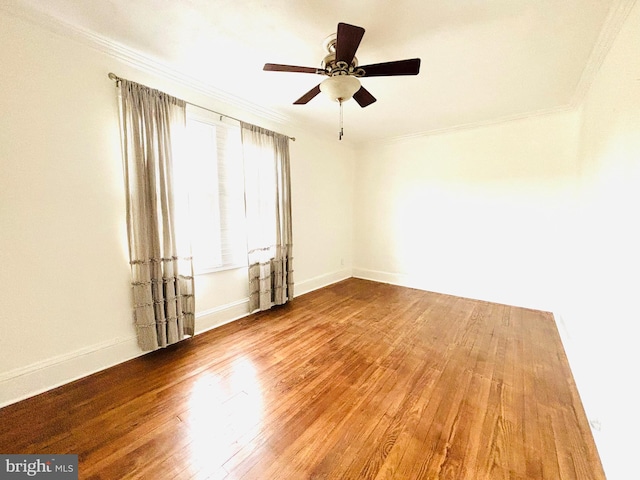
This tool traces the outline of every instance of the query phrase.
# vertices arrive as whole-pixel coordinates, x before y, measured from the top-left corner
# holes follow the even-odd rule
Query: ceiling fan
[[[328,37],[324,42],[324,47],[327,52],[319,68],[266,63],[263,69],[269,71],[307,73],[323,75],[329,77],[293,102],[297,105],[306,104],[321,92],[327,94],[331,99],[340,103],[341,109],[341,119],[340,140],[342,136],[342,103],[352,98],[363,108],[375,102],[376,98],[360,84],[359,78],[363,77],[413,75],[418,75],[420,67],[420,59],[416,58],[359,66],[355,54],[365,33],[365,28],[344,23],[337,23],[337,33]]]

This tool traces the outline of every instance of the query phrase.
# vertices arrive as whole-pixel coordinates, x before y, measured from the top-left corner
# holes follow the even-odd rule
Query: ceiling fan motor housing
[[[339,75],[351,75],[360,77],[364,75],[364,70],[358,68],[358,61],[356,57],[353,57],[351,64],[343,61],[336,61],[335,53],[331,53],[324,57],[320,67],[330,76]]]

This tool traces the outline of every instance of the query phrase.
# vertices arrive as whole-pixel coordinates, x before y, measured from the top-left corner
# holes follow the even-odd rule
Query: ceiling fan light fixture
[[[362,109],[376,102],[376,98],[360,84],[359,77],[413,75],[418,75],[420,67],[420,59],[417,58],[372,64],[360,67],[355,55],[365,32],[365,28],[340,22],[337,26],[337,33],[327,37],[323,45],[327,53],[321,64],[321,68],[316,68],[278,64],[266,63],[264,67],[265,71],[297,72],[324,75],[328,77],[295,101],[293,105],[302,105],[306,104],[322,92],[332,100],[340,103],[340,130],[339,139],[343,137],[343,102],[353,98]]]
[[[332,100],[341,103],[350,99],[361,87],[360,81],[355,77],[347,75],[336,75],[326,79],[320,83],[320,90],[328,96]]]

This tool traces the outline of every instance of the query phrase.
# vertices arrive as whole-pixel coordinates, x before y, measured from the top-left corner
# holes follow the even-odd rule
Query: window
[[[176,177],[182,184],[188,199],[188,224],[191,231],[192,252],[195,273],[203,273],[247,265],[244,201],[244,185],[242,151],[240,128],[220,121],[209,112],[194,107],[188,109],[186,137],[186,157],[177,167]]]

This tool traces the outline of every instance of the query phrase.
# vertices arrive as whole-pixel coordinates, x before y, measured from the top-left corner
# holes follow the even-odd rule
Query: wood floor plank
[[[500,479],[601,480],[605,477],[553,318],[549,313],[355,279],[350,279],[301,296],[286,305],[248,317],[0,410],[0,453],[78,453],[80,478],[101,479],[268,480],[293,479],[448,479],[463,480]]]

